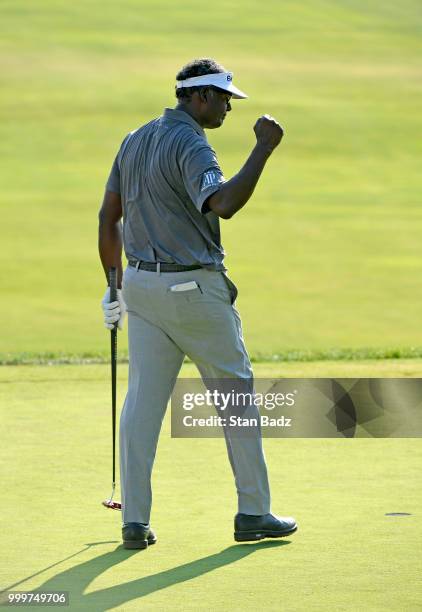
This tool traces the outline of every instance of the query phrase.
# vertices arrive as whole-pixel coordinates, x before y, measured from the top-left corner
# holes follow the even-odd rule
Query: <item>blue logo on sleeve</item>
[[[200,192],[201,192],[208,188],[212,186],[218,185],[222,182],[224,182],[224,177],[220,173],[215,170],[209,170],[203,174],[201,187]]]

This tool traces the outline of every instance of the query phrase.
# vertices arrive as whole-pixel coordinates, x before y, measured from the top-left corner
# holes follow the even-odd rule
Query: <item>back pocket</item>
[[[195,280],[187,282],[170,286],[167,290],[167,295],[173,299],[178,302],[188,302],[197,301],[201,299],[203,294],[201,288]]]

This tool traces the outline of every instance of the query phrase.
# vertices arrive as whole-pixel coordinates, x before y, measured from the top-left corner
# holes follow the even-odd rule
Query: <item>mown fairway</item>
[[[102,508],[99,502],[110,494],[111,453],[109,415],[108,366],[25,367],[0,369],[3,435],[2,469],[2,588],[16,584],[15,589],[70,590],[71,610],[98,612],[106,610],[256,610],[317,611],[338,610],[417,610],[420,603],[421,492],[420,485],[421,447],[417,439],[308,440],[265,439],[266,454],[272,482],[273,510],[296,516],[300,531],[283,541],[248,545],[234,545],[231,525],[235,508],[234,486],[222,439],[192,440],[170,438],[169,419],[165,419],[155,466],[153,525],[160,541],[146,552],[134,553],[120,548],[120,515]],[[281,375],[287,371],[261,365],[256,368],[257,376]],[[290,365],[289,376],[304,376],[316,370]],[[126,368],[119,368],[119,402],[123,397]],[[330,364],[326,372],[338,376],[345,373],[338,365]],[[387,512],[409,512],[412,516],[388,517]],[[193,367],[185,367],[183,375],[193,376]],[[379,373],[373,363],[372,372]]]
[[[422,229],[420,154],[421,106],[421,13],[418,1],[265,2],[214,2],[211,7],[190,0],[179,5],[167,1],[81,2],[4,0],[1,9],[1,128],[3,230],[2,289],[9,305],[0,352],[94,352],[105,351],[99,304],[105,286],[96,253],[97,212],[112,160],[125,134],[173,104],[174,76],[182,64],[196,56],[214,56],[234,72],[238,85],[249,93],[250,100],[235,103],[223,129],[208,134],[228,178],[241,166],[255,139],[251,128],[258,116],[268,111],[285,125],[286,138],[266,168],[265,176],[248,208],[222,226],[229,271],[240,288],[239,307],[244,318],[245,336],[251,353],[275,353],[292,348],[416,346],[422,343],[420,320],[422,285],[419,281],[422,252],[420,237]]]

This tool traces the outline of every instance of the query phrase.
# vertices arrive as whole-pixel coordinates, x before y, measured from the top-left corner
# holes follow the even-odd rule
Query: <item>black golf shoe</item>
[[[122,528],[123,546],[127,549],[145,549],[150,545],[155,544],[157,539],[154,532],[152,530],[149,525],[145,525],[141,523],[131,522],[128,523],[124,523]]]
[[[291,517],[281,517],[275,516],[269,513],[261,516],[249,515],[239,513],[235,516],[234,523],[234,539],[239,542],[248,541],[255,541],[267,538],[273,538],[284,537],[294,533],[297,529],[297,525],[295,519]]]

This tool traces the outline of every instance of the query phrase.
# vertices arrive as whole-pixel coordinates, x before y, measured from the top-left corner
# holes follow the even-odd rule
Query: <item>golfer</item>
[[[121,330],[127,309],[129,344],[129,384],[120,422],[120,466],[123,524],[123,543],[126,548],[145,548],[157,540],[150,526],[151,496],[151,474],[161,425],[171,393],[186,355],[195,363],[203,379],[253,380],[251,365],[244,343],[239,313],[235,307],[237,288],[227,275],[218,219],[231,219],[249,200],[268,159],[283,137],[282,127],[268,114],[259,118],[254,127],[256,144],[241,170],[228,181],[224,178],[214,151],[208,143],[204,130],[221,127],[231,107],[231,100],[248,97],[233,84],[233,75],[211,59],[197,59],[183,67],[176,77],[176,108],[166,108],[162,116],[129,133],[123,142],[113,163],[99,217],[99,252],[105,272],[112,266],[118,269],[118,301],[110,302],[108,287],[102,302],[106,327],[111,328],[116,321]],[[226,445],[237,488],[238,510],[234,520],[235,541],[244,541],[289,535],[298,529],[294,518],[271,515],[269,484],[260,431],[252,436],[236,436],[225,432]],[[123,274],[121,256],[123,246],[129,264]],[[253,404],[248,411],[259,419],[258,409]]]

